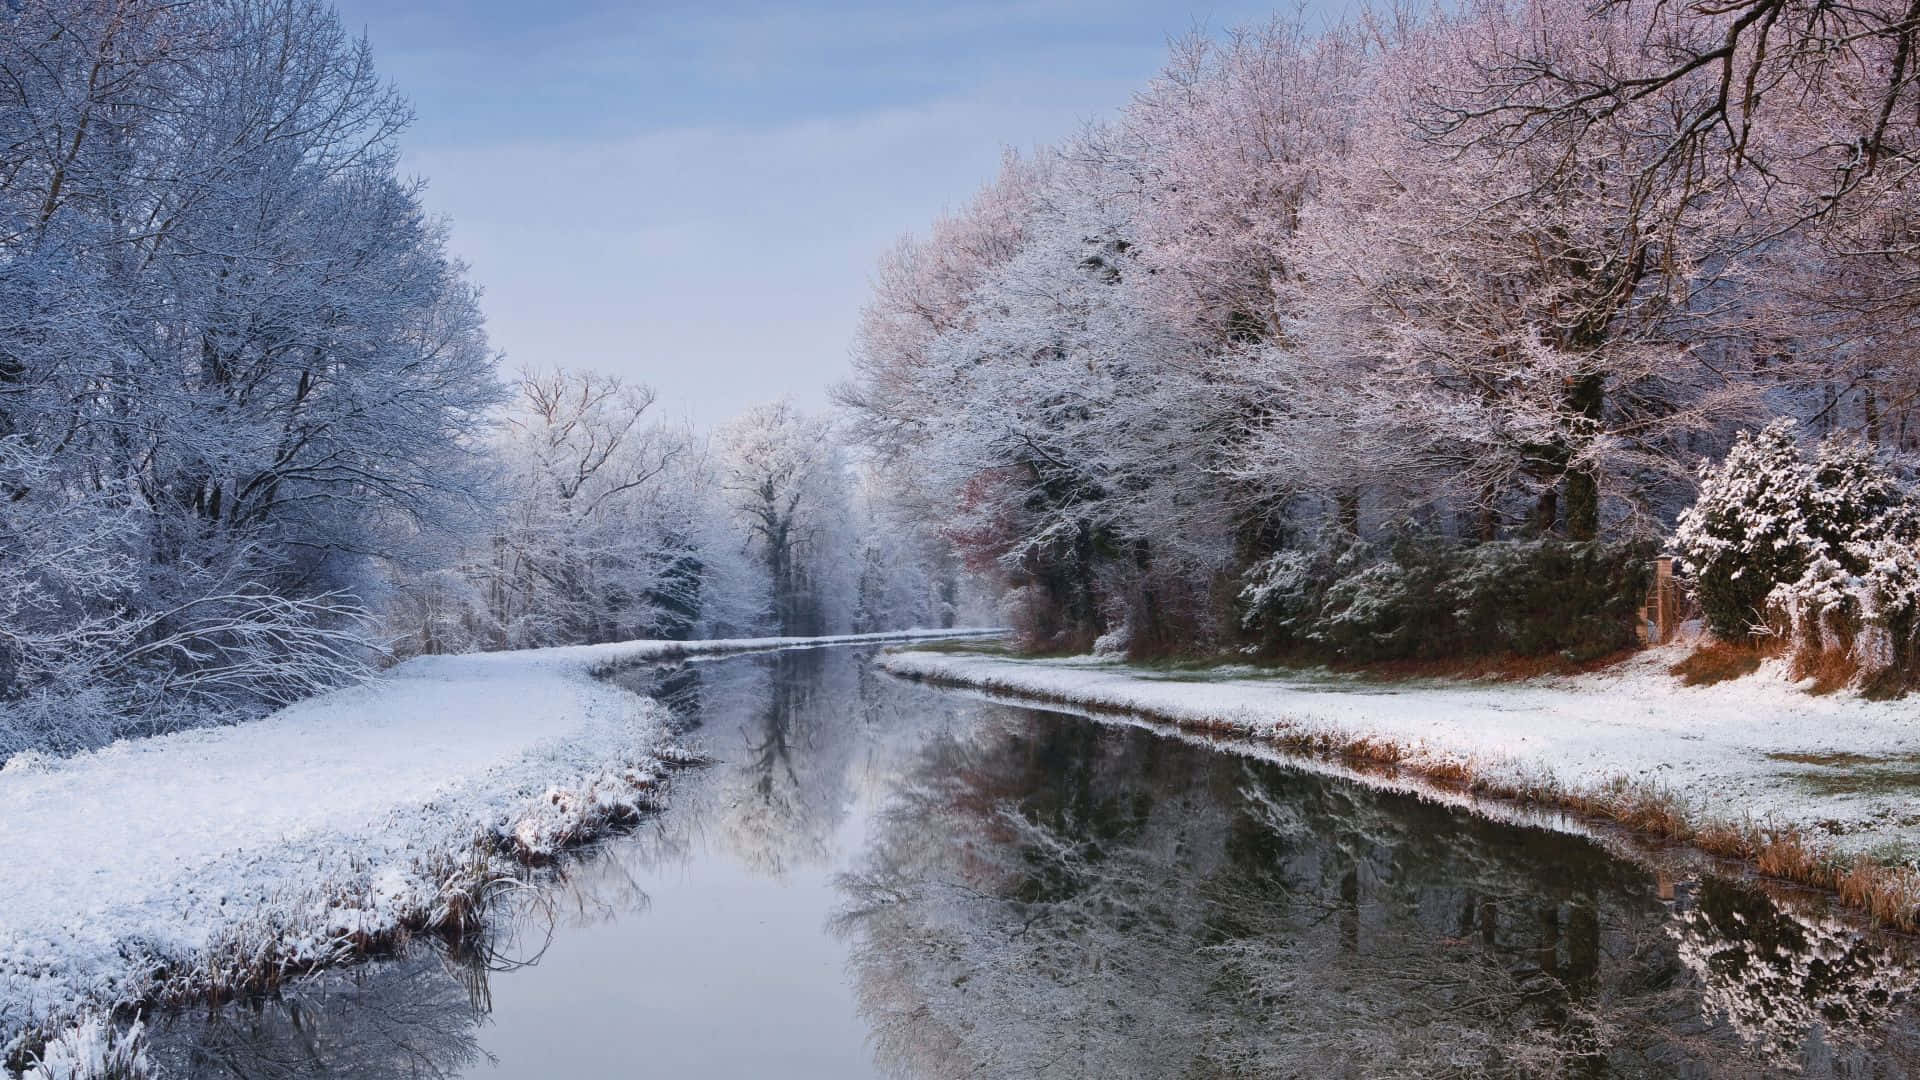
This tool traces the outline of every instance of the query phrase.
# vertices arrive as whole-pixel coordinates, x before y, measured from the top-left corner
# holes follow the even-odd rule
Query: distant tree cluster
[[[847,633],[954,624],[958,572],[932,533],[909,523],[848,462],[842,437],[831,420],[781,400],[748,410],[709,435],[652,417],[652,391],[584,370],[530,369],[523,372],[494,432],[492,508],[445,564],[396,582],[385,613],[399,655],[632,640]]]
[[[883,260],[842,397],[900,485],[940,516],[969,563],[1008,584],[1008,613],[1036,647],[1084,647],[1099,638],[1137,653],[1212,647],[1246,635],[1274,647],[1301,643],[1292,627],[1258,617],[1278,570],[1320,565],[1370,619],[1397,601],[1365,585],[1391,576],[1401,542],[1551,544],[1511,563],[1564,567],[1582,545],[1658,540],[1693,499],[1698,465],[1725,452],[1736,433],[1792,416],[1805,436],[1848,439],[1879,460],[1920,448],[1920,242],[1913,230],[1920,110],[1911,46],[1920,27],[1904,4],[1753,0],[1714,5],[1536,0],[1477,0],[1413,15],[1396,8],[1316,33],[1285,19],[1219,39],[1191,38],[1115,120],[1037,154],[1013,158],[977,198]]]
[[[703,440],[687,427],[653,420],[654,394],[610,376],[558,369],[522,371],[493,429],[490,509],[444,564],[397,582],[386,613],[400,655],[603,642],[644,637],[683,638],[761,629],[767,611],[766,586],[756,575],[720,486],[722,469]]]

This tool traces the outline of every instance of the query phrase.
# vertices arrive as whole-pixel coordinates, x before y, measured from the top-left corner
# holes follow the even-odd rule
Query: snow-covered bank
[[[666,738],[658,706],[591,676],[628,664],[678,657],[819,644],[958,636],[953,630],[831,638],[674,642],[667,641],[415,659],[370,682],[290,707],[256,723],[127,742],[65,760],[18,755],[0,773],[0,1041],[86,1010],[225,981],[244,981],[247,970],[303,968],[352,954],[367,942],[410,922],[432,921],[438,906],[463,901],[457,889],[485,879],[494,838],[513,837],[536,855],[596,820],[631,812],[644,803]]]
[[[1107,711],[1136,713],[1182,725],[1227,728],[1255,736],[1333,746],[1388,744],[1403,765],[1435,776],[1472,776],[1502,790],[1595,793],[1611,790],[1622,780],[1672,794],[1696,819],[1792,827],[1817,838],[1829,852],[1911,862],[1920,848],[1920,703],[1808,695],[1771,670],[1718,686],[1685,688],[1666,670],[1681,654],[1663,648],[1597,674],[1509,683],[1433,680],[1381,682],[1320,671],[1276,673],[1239,668],[1167,672],[1090,659],[1032,660],[915,651],[890,653],[882,664],[896,674]]]

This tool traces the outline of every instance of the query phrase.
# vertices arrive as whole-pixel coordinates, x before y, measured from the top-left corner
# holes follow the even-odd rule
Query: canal
[[[675,776],[666,810],[633,833],[594,847],[543,885],[505,893],[483,942],[420,944],[395,957],[301,981],[271,997],[154,1019],[152,1056],[167,1076],[302,1077],[1525,1077],[1912,1076],[1920,1062],[1912,989],[1920,979],[1908,941],[1863,932],[1806,898],[1776,898],[1742,880],[1625,856],[1586,836],[1491,820],[1461,808],[1146,728],[1010,706],[894,680],[871,666],[871,648],[798,650],[637,669],[618,679],[670,707],[679,739],[711,762]]]

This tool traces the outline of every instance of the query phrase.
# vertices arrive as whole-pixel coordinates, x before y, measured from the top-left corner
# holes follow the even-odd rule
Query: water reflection
[[[436,1080],[457,1075],[482,1058],[476,1028],[487,1011],[490,972],[486,958],[424,948],[377,966],[303,980],[280,995],[202,1013],[174,1015],[151,1026],[149,1055],[161,1076],[260,1078],[264,1080],[315,1080],[338,1077],[364,1077],[379,1080]]]
[[[544,888],[506,894],[485,948],[423,947],[398,959],[302,982],[279,997],[159,1024],[157,1055],[170,1075],[263,1077],[601,1075],[628,1045],[649,1045],[648,1067],[698,1075],[763,1076],[774,1059],[784,1075],[846,1077],[869,1067],[913,1077],[1758,1076],[1904,1077],[1917,1072],[1912,959],[1904,943],[1785,908],[1754,889],[1712,877],[1664,877],[1580,838],[1493,823],[1457,810],[1131,728],[998,706],[885,678],[856,651],[838,648],[642,669],[621,681],[670,705],[681,736],[713,762],[676,780],[667,813],[568,867]],[[751,1037],[673,1038],[702,1013]],[[576,1050],[615,1039],[597,1063]]]
[[[500,977],[539,966],[555,936],[626,920],[642,922],[651,902],[641,880],[658,866],[684,856],[684,832],[647,825],[633,834],[585,853],[534,886],[509,888],[497,894],[486,934],[457,942],[419,939],[394,956],[296,981],[278,993],[215,1009],[178,1011],[150,1025],[151,1057],[164,1077],[236,1077],[284,1080],[354,1077],[441,1080],[485,1071],[492,1057],[481,1047],[481,1036],[494,1010],[494,986]]]
[[[933,740],[905,776],[858,868],[846,876],[842,927],[855,941],[853,968],[879,1050],[902,1076],[1751,1076],[1774,1068],[1837,1076],[1906,1076],[1913,1069],[1912,967],[1887,944],[1786,913],[1753,889],[1711,878],[1678,889],[1586,840],[1496,824],[1438,804],[1370,791],[1338,779],[1241,759],[1144,731],[1010,712],[963,735]]]

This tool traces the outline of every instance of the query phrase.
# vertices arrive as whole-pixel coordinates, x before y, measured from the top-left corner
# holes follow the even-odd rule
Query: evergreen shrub
[[[1303,652],[1332,660],[1361,663],[1509,655],[1531,657],[1558,655],[1580,663],[1634,645],[1637,611],[1650,582],[1653,547],[1643,542],[1537,540],[1466,543],[1410,534],[1380,549],[1355,540],[1316,553],[1284,552],[1253,567],[1241,593],[1243,625],[1273,652]]]

